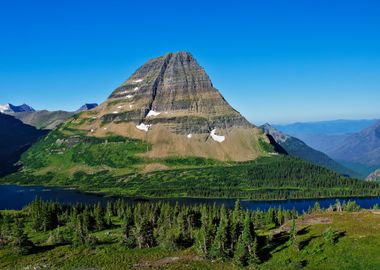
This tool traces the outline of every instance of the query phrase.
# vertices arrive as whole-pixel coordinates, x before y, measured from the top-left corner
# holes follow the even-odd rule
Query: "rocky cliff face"
[[[369,175],[366,179],[366,181],[380,181],[380,169],[379,169],[375,171]]]
[[[191,155],[209,157],[220,159],[245,160],[253,159],[262,153],[258,143],[259,136],[267,140],[261,131],[248,122],[241,114],[232,108],[213,85],[209,77],[201,66],[197,62],[190,53],[184,52],[170,53],[150,60],[139,68],[119,87],[114,91],[106,101],[91,111],[82,113],[77,121],[71,123],[78,124],[78,128],[86,130],[93,136],[104,136],[110,133],[146,140],[152,144],[153,148],[150,154],[154,156],[183,155]]]
[[[214,87],[205,71],[189,53],[181,52],[167,54],[149,61],[139,68],[131,77],[112,93],[108,102],[123,103],[129,103],[108,114],[102,116],[102,122],[119,121],[132,121],[138,124],[143,123],[147,125],[163,124],[173,132],[181,134],[208,133],[217,128],[227,129],[233,127],[251,127],[250,123],[229,105]]]

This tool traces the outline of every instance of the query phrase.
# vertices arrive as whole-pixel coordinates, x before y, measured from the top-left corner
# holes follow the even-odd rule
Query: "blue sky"
[[[57,109],[74,110],[86,102],[101,102],[140,65],[150,58],[172,51],[190,51],[209,74],[214,84],[231,104],[251,121],[258,124],[265,122],[278,123],[346,118],[351,119],[380,117],[380,1],[358,0],[323,0],[199,1],[70,1],[29,1],[9,0],[0,2],[0,103],[10,102],[14,104],[27,103],[38,109]]]

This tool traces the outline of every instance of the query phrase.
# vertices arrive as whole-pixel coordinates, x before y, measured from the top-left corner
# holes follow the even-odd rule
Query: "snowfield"
[[[155,112],[154,110],[150,110],[148,114],[147,113],[147,117],[157,116],[161,113],[159,112]]]
[[[136,125],[136,128],[143,131],[147,132],[151,126],[152,125],[147,125],[143,123],[138,124],[140,125]]]
[[[225,140],[225,136],[220,136],[215,134],[216,130],[214,129],[213,129],[210,134],[213,140],[218,142],[220,143],[224,141]]]

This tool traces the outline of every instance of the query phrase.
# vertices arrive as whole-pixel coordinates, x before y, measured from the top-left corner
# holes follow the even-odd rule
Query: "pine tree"
[[[11,223],[9,215],[5,215],[0,217],[0,247],[7,245],[11,240]]]
[[[244,222],[243,230],[237,242],[235,251],[234,256],[234,262],[239,266],[245,266],[251,264],[255,264],[259,263],[259,259],[257,255],[257,240],[252,222],[251,221],[249,212],[246,212]]]
[[[149,248],[154,246],[155,244],[155,239],[153,233],[153,229],[152,223],[145,218],[141,221],[142,222],[136,224],[134,232],[134,235],[136,239],[137,245],[140,248]]]
[[[240,235],[236,244],[235,247],[234,255],[233,260],[234,264],[238,266],[243,267],[248,265],[248,253],[246,248],[244,242],[242,235]]]
[[[12,233],[12,237],[13,239],[12,244],[15,250],[18,254],[25,255],[30,253],[34,246],[33,242],[29,240],[28,236],[25,234],[23,220],[21,219],[16,219],[14,223],[14,225]]]
[[[241,218],[242,216],[242,212],[240,202],[238,199],[235,204],[234,211],[233,209],[232,215],[231,234],[230,249],[233,250],[235,245],[237,242],[242,229],[242,222]]]
[[[136,246],[136,239],[132,232],[133,222],[133,218],[131,213],[125,215],[123,229],[123,236],[124,234],[123,244],[128,248],[135,248]]]
[[[74,222],[73,239],[73,244],[77,246],[84,245],[86,244],[86,239],[88,235],[88,232],[85,227],[84,229],[82,218],[81,216],[77,216]]]
[[[297,251],[299,251],[299,244],[296,238],[297,232],[296,223],[294,219],[292,219],[290,223],[289,236],[290,236],[289,240],[292,247]]]
[[[37,198],[35,198],[35,200],[30,204],[28,208],[30,217],[31,217],[32,228],[36,231],[40,231],[42,228],[42,220],[43,222],[42,215],[42,200]]]
[[[112,205],[110,201],[108,201],[106,207],[106,212],[105,217],[107,226],[110,227],[112,226],[112,218],[113,214]]]
[[[212,240],[211,229],[211,218],[209,214],[206,206],[203,206],[201,210],[201,226],[197,233],[196,232],[195,243],[195,247],[199,254],[206,258],[209,257],[209,253],[211,245]]]
[[[99,202],[94,210],[95,226],[98,231],[105,229],[106,225],[105,219],[104,216],[104,212],[101,203]]]
[[[229,228],[229,224],[226,210],[223,204],[220,210],[220,219],[216,234],[210,251],[210,255],[214,258],[219,259],[223,259],[223,260],[227,258],[229,254],[229,232],[230,234]]]

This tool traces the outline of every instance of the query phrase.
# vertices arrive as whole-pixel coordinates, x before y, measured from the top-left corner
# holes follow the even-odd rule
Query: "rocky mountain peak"
[[[213,85],[208,75],[191,54],[186,52],[169,53],[149,60],[135,71],[121,86],[114,90],[107,100],[95,109],[81,113],[78,119],[72,121],[79,129],[87,130],[90,135],[102,137],[112,134],[144,140],[151,144],[152,148],[147,155],[153,157],[178,156],[198,156],[224,160],[251,160],[263,154],[259,140],[269,140],[262,132],[246,120],[240,113],[233,109]]]
[[[115,108],[124,110],[115,110],[103,117],[103,121],[132,121],[138,124],[155,124],[159,123],[167,125],[173,131],[177,133],[210,133],[214,128],[226,129],[236,126],[250,127],[252,125],[228,104],[219,92],[213,85],[208,75],[189,52],[177,52],[164,55],[150,60],[137,69],[124,83],[113,92],[109,98],[108,102],[123,104]]]
[[[368,181],[380,181],[380,169],[379,169],[375,171],[369,175],[366,179]]]
[[[24,103],[24,104],[18,106],[8,103],[4,104],[1,104],[0,107],[0,112],[3,113],[9,114],[21,112],[34,112],[35,110],[30,106]]]
[[[85,111],[90,110],[97,107],[99,105],[96,103],[86,103],[80,107],[76,112]]]
[[[290,137],[290,136],[284,133],[283,133],[272,126],[268,123],[265,124],[259,127],[267,134],[268,134],[274,138],[276,142],[286,142]]]

